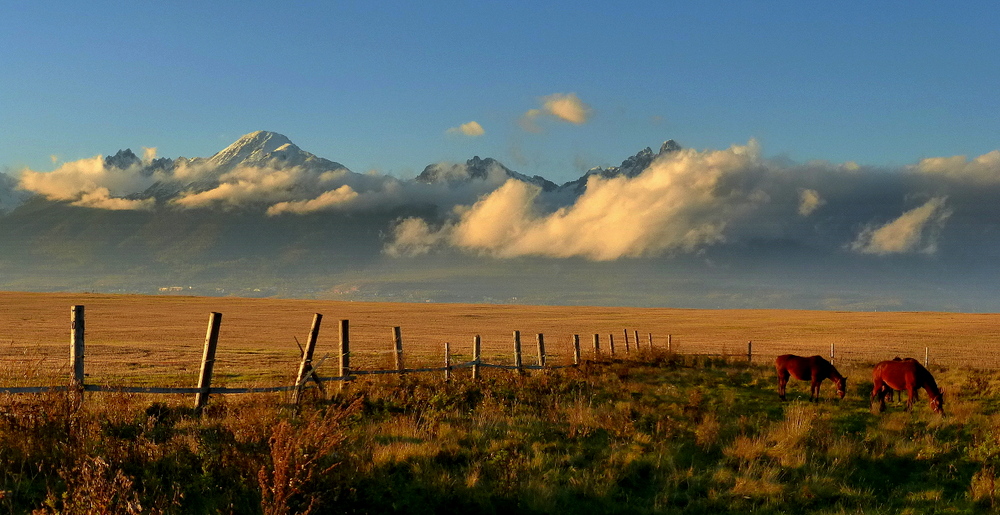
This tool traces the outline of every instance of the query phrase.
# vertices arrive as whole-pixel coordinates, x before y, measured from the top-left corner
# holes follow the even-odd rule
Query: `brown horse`
[[[873,389],[871,398],[873,405],[877,400],[879,412],[885,409],[885,397],[889,390],[907,390],[908,396],[906,410],[909,411],[917,398],[917,392],[921,387],[927,392],[931,410],[944,415],[943,407],[944,403],[943,395],[930,372],[916,360],[911,358],[901,360],[883,361],[877,364],[873,370]]]
[[[821,356],[802,357],[791,354],[778,356],[775,361],[775,365],[778,377],[778,392],[781,399],[785,401],[786,386],[790,376],[794,377],[799,380],[811,380],[810,400],[819,400],[820,383],[825,379],[830,379],[836,384],[838,396],[843,399],[846,392],[846,378],[840,374],[832,364]]]

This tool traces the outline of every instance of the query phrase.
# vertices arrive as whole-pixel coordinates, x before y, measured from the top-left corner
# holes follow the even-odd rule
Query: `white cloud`
[[[825,202],[817,191],[813,189],[803,189],[800,193],[800,199],[798,213],[803,216],[807,216],[813,213],[817,209],[822,206]]]
[[[509,181],[471,206],[456,209],[456,219],[434,232],[417,220],[397,227],[396,242],[405,237],[405,244],[390,246],[397,255],[409,247],[423,252],[433,244],[443,242],[465,250],[501,257],[536,255],[555,257],[580,257],[600,261],[659,254],[673,250],[690,251],[725,240],[724,230],[729,222],[758,203],[761,197],[754,191],[720,187],[729,176],[756,165],[759,158],[755,144],[718,151],[701,152],[686,150],[670,154],[654,162],[645,172],[633,178],[619,177],[608,179],[592,176],[583,195],[572,204],[547,214],[540,213],[537,200],[541,188],[515,180]]]
[[[851,245],[851,249],[861,253],[881,255],[919,252],[931,254],[937,251],[937,236],[952,213],[945,205],[946,198],[937,197],[929,200],[921,206],[906,212],[896,219],[881,226],[869,226],[862,231]]]
[[[278,202],[267,209],[266,214],[272,216],[287,213],[303,214],[312,212],[329,210],[347,205],[359,197],[359,194],[346,184],[336,189],[324,192],[315,198],[307,200]]]
[[[143,190],[155,182],[156,178],[140,174],[136,168],[123,170],[113,167],[106,167],[102,156],[92,157],[63,164],[51,172],[38,172],[27,169],[21,172],[18,187],[23,190],[42,195],[51,200],[69,201],[75,204],[90,207],[122,209],[149,209],[148,203],[138,203],[124,200],[120,197]]]
[[[972,160],[967,160],[966,156],[936,157],[923,159],[915,166],[916,170],[925,174],[942,176],[961,179],[968,179],[980,182],[1000,182],[1000,150],[995,150],[977,157]]]
[[[592,114],[592,109],[573,93],[558,93],[541,98],[542,107],[528,110],[521,118],[520,123],[521,127],[530,132],[540,132],[541,130],[536,121],[539,117],[548,116],[563,121],[579,125],[587,122]]]
[[[462,124],[457,127],[449,128],[445,133],[452,134],[458,134],[473,137],[481,136],[485,134],[483,127],[476,121],[472,121]]]

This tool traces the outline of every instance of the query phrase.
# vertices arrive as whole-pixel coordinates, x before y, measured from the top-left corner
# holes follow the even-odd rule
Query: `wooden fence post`
[[[747,359],[748,363],[753,361],[752,360],[752,341],[748,341],[747,344]]]
[[[930,365],[929,364],[929,347],[925,347],[925,353],[924,366],[925,368]]]
[[[514,355],[515,367],[519,375],[523,375],[524,373],[522,360],[521,345],[520,334],[518,330],[513,331],[514,347]]]
[[[340,353],[339,360],[338,374],[340,378],[340,390],[343,391],[349,378],[350,370],[350,361],[349,357],[350,353],[349,334],[349,320],[340,320],[339,327],[339,349]]]
[[[639,332],[636,330],[634,330],[634,340],[635,350],[638,352],[640,349],[639,336]]]
[[[630,353],[629,333],[627,329],[625,329],[624,332],[624,339],[625,353],[628,354]]]
[[[830,361],[832,365],[835,361],[835,343],[831,343],[830,348]]]
[[[580,338],[578,334],[574,334],[573,339],[574,352],[573,357],[573,362],[574,366],[578,366],[580,363],[581,352],[580,351]]]
[[[652,350],[653,348],[653,337],[652,333],[648,333],[648,342],[649,350]]]
[[[451,378],[451,372],[452,370],[451,363],[450,342],[444,342],[445,368],[444,372],[445,376],[445,382],[450,382]]]
[[[600,356],[600,347],[599,334],[593,334],[593,338],[594,360],[598,360]]]
[[[218,340],[221,324],[222,314],[217,312],[211,312],[206,337],[198,385],[198,393],[196,394],[195,411],[200,412],[207,403],[210,394],[212,377]]]
[[[83,391],[85,371],[84,365],[85,341],[85,307],[82,305],[71,306],[71,336],[70,357],[72,373],[70,384],[72,389],[77,389]]]
[[[404,359],[401,335],[401,329],[398,325],[392,328],[393,333],[394,351],[396,369],[400,375],[406,374],[405,373]]]
[[[613,358],[615,355],[615,347],[614,338],[613,334],[609,334],[609,337],[608,344],[610,356]]]
[[[304,349],[296,381],[296,388],[293,395],[293,403],[298,404],[300,400],[302,391],[309,375],[313,372],[312,367],[312,361],[318,337],[322,316],[320,313],[315,313],[305,349]],[[322,384],[317,380],[317,384],[322,388]]]
[[[472,369],[472,376],[473,380],[479,379],[480,375],[481,347],[481,338],[478,334],[474,336],[473,349],[473,359],[474,363]]]
[[[668,334],[667,343],[667,351],[668,353],[672,353],[672,334]]]
[[[542,333],[538,333],[537,336],[538,365],[541,367],[545,367],[546,357],[545,350],[544,337]]]

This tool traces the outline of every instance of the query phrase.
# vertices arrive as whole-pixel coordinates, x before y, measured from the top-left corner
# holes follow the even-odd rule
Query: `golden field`
[[[315,312],[324,316],[315,359],[336,352],[338,319],[350,320],[352,362],[355,367],[392,368],[391,327],[401,326],[407,366],[441,364],[444,342],[450,342],[455,362],[469,359],[474,334],[482,337],[484,359],[493,362],[511,362],[513,331],[520,330],[525,363],[535,363],[535,334],[544,333],[549,363],[570,362],[572,335],[579,334],[584,358],[592,355],[593,334],[600,335],[603,352],[611,335],[620,354],[623,350],[624,331],[639,331],[643,348],[651,334],[655,346],[664,349],[671,334],[674,352],[745,355],[748,341],[753,341],[754,360],[769,360],[782,353],[829,355],[831,344],[835,344],[838,367],[850,374],[880,360],[905,355],[922,359],[927,346],[933,365],[1000,368],[1000,314],[969,314],[913,312],[845,312],[774,310],[699,310],[644,308],[346,302],[278,299],[0,292],[0,353],[4,386],[33,385],[67,376],[71,305],[86,306],[86,368],[89,382],[97,384],[192,386],[196,383],[209,315],[212,311],[223,313],[214,385],[281,384],[294,380],[299,357],[296,339],[304,345]],[[332,358],[320,367],[320,374],[333,375],[336,367]]]

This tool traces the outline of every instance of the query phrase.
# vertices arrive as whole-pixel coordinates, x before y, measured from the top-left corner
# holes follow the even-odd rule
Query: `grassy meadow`
[[[98,384],[193,386],[210,311],[224,313],[216,377],[222,385],[285,384],[293,380],[299,355],[294,339],[304,342],[314,312],[326,315],[316,357],[333,350],[336,319],[351,319],[352,347],[369,366],[389,368],[390,326],[401,325],[410,364],[438,364],[443,340],[458,346],[481,333],[487,360],[509,360],[510,332],[520,329],[529,363],[534,333],[544,333],[552,362],[569,361],[569,336],[580,333],[587,358],[592,334],[622,338],[624,328],[653,335],[655,347],[615,360],[520,376],[491,368],[475,383],[464,368],[447,384],[438,373],[363,377],[327,397],[312,388],[297,408],[286,394],[214,395],[203,414],[192,413],[190,396],[111,393],[4,395],[0,405],[0,511],[15,513],[750,513],[988,513],[997,510],[997,479],[1000,462],[1000,375],[995,364],[997,315],[671,310],[513,306],[418,305],[206,298],[0,293],[1,385],[65,384],[70,305],[87,306],[87,382]],[[931,349],[931,370],[946,393],[946,417],[930,413],[924,392],[911,413],[891,402],[884,414],[874,414],[869,404],[871,364],[896,355],[922,356],[925,345]],[[824,354],[836,343],[839,369],[850,379],[847,398],[836,401],[832,385],[824,382],[822,402],[808,403],[808,384],[792,380],[787,403],[778,400],[771,358],[778,353]],[[746,340],[754,341],[754,362],[745,358]],[[668,333],[676,353],[664,351]]]

